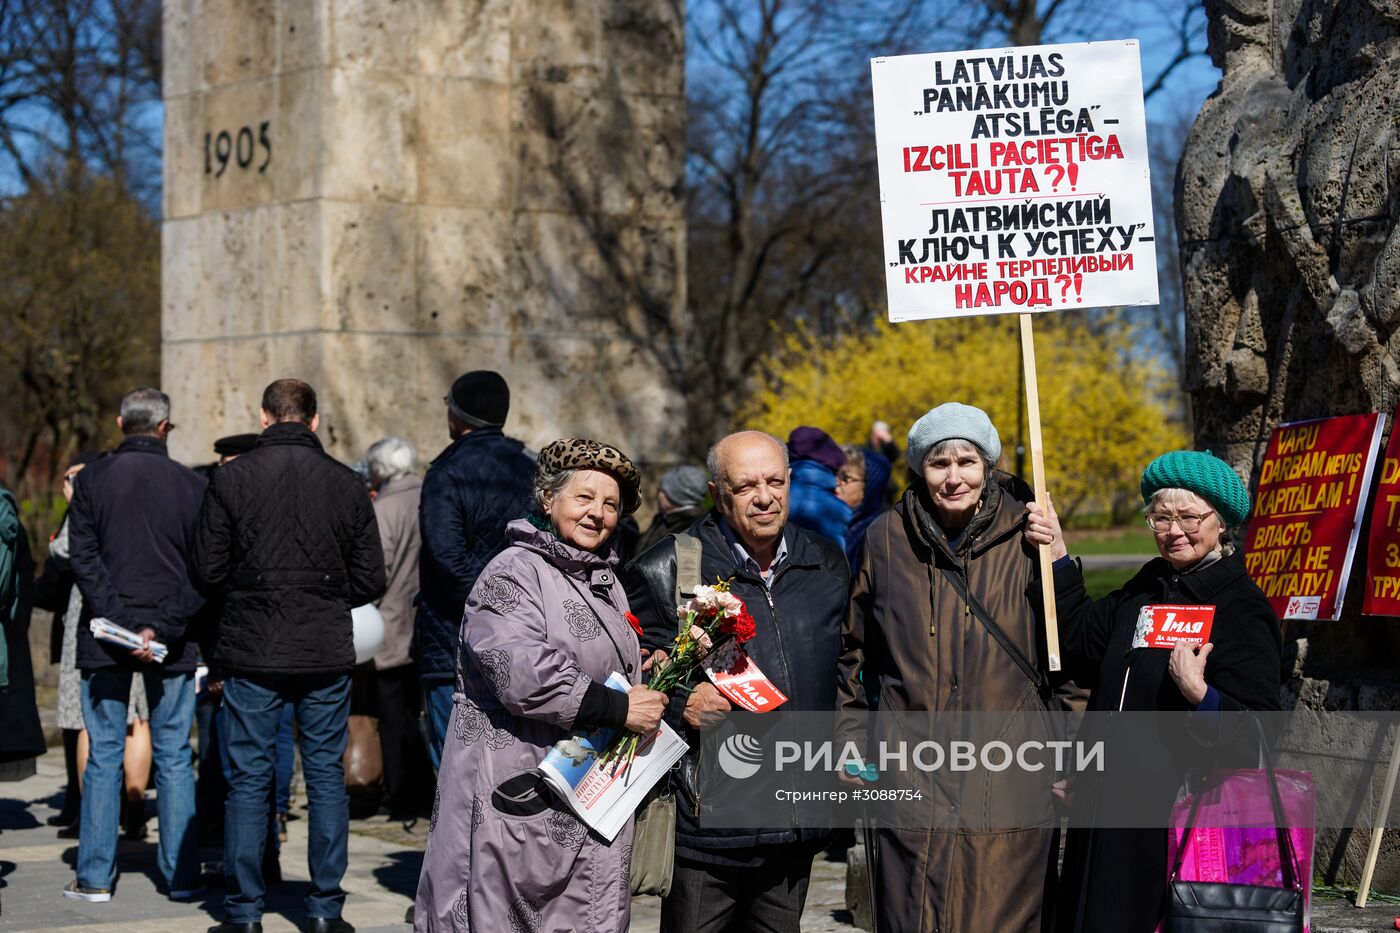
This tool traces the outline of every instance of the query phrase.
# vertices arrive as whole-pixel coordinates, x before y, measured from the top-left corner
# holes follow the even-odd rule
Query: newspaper
[[[624,729],[603,728],[577,733],[557,743],[540,765],[541,775],[579,818],[610,843],[633,815],[647,793],[687,751],[688,745],[663,721],[655,732],[643,737],[631,762],[617,761],[599,765],[598,758]],[[614,672],[605,683],[609,688],[626,692],[631,685],[622,674]]]
[[[104,618],[93,618],[90,623],[90,631],[95,638],[131,649],[141,649],[147,646],[139,635]],[[149,646],[153,652],[155,663],[164,663],[168,654],[168,648],[163,644],[153,640]]]

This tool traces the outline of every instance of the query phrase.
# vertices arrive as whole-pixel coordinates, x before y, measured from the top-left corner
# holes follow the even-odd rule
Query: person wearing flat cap
[[[649,664],[630,620],[627,596],[618,579],[614,534],[620,519],[639,507],[640,473],[619,448],[588,439],[557,440],[541,451],[533,482],[534,513],[507,526],[508,546],[485,567],[471,591],[462,625],[455,698],[414,912],[416,930],[555,930],[626,931],[630,924],[629,862],[634,828],[630,820],[610,843],[588,829],[544,785],[536,769],[555,744],[580,730],[622,726],[643,734],[657,727],[668,697],[639,683]],[[603,685],[617,671],[633,685],[626,693]]]
[[[637,543],[633,553],[641,555],[669,534],[683,531],[705,514],[708,489],[708,476],[702,468],[687,464],[672,468],[663,475],[659,483],[656,499],[657,515]]]
[[[419,590],[414,621],[413,659],[418,665],[424,696],[430,756],[436,768],[447,736],[446,725],[451,711],[459,629],[466,600],[483,567],[507,546],[506,524],[525,517],[530,507],[534,462],[519,441],[504,436],[503,427],[509,411],[510,393],[503,376],[491,370],[468,371],[456,380],[444,400],[450,444],[432,461],[422,483],[419,516],[421,547],[419,558]]]
[[[879,708],[887,724],[901,713],[931,711],[1040,712],[1051,702],[1038,616],[1029,594],[1039,592],[1036,552],[1022,537],[1030,490],[1023,481],[996,469],[1001,450],[1000,436],[985,411],[952,401],[926,412],[910,429],[905,450],[911,484],[899,503],[868,526],[842,633],[842,655],[838,678],[838,708],[853,715],[840,720],[839,737],[865,744],[856,726],[862,714]],[[968,931],[1039,930],[1054,839],[1052,818],[1012,831],[991,822],[980,804],[992,791],[988,771],[921,774],[924,807],[941,806],[962,814],[954,824],[929,810],[921,829],[918,821],[874,828],[875,873],[872,882],[878,931],[933,929]],[[880,778],[869,754],[864,765],[851,764],[841,778],[856,785]],[[1049,796],[1044,780],[1023,792]]]
[[[1229,529],[1245,524],[1249,511],[1249,494],[1233,468],[1209,452],[1181,450],[1160,455],[1147,466],[1140,481],[1146,519],[1159,553],[1120,589],[1095,601],[1087,595],[1079,565],[1070,559],[1054,506],[1028,505],[1027,542],[1050,545],[1055,561],[1055,584],[1062,651],[1068,666],[1097,684],[1090,697],[1089,711],[1179,711],[1195,745],[1221,757],[1213,764],[1255,767],[1259,750],[1252,731],[1239,732],[1238,718],[1201,715],[1281,709],[1281,636],[1279,622],[1266,597],[1249,576]],[[1150,933],[1159,923],[1167,877],[1167,819],[1186,772],[1163,728],[1160,739],[1129,758],[1127,770],[1093,782],[1082,776],[1073,788],[1073,810],[1110,799],[1115,790],[1132,804],[1146,829],[1073,828],[1068,836],[1057,921],[1060,930],[1106,933]],[[1152,604],[1214,606],[1210,641],[1198,650],[1179,642],[1171,649],[1148,646],[1138,624],[1143,608]]]

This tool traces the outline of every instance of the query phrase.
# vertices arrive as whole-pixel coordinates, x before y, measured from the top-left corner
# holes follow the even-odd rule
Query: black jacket
[[[414,637],[414,654],[423,677],[450,679],[455,673],[460,629],[468,595],[485,565],[507,546],[506,525],[513,520],[525,517],[530,512],[535,464],[518,441],[505,437],[498,427],[478,428],[452,442],[431,464],[423,483],[419,513],[421,538],[419,585]]]
[[[777,568],[770,592],[759,578],[739,568],[719,526],[718,514],[711,512],[694,523],[687,532],[701,541],[701,580],[732,579],[731,591],[744,601],[755,620],[757,635],[744,646],[763,673],[789,698],[783,710],[831,711],[835,709],[840,635],[847,604],[850,576],[846,558],[836,543],[790,523],[785,528],[787,559]],[[703,826],[706,794],[698,759],[702,746],[696,734],[677,716],[687,699],[678,690],[667,719],[680,729],[692,749],[677,771],[678,807],[677,844],[692,850],[725,850],[822,838],[826,832],[781,828],[723,829]],[[679,627],[673,599],[676,574],[674,538],[668,536],[625,568],[623,576],[631,609],[642,625],[647,647],[668,645]]]
[[[1071,563],[1056,570],[1055,579],[1062,651],[1078,682],[1095,684],[1088,708],[1101,714],[1095,725],[1101,730],[1127,729],[1150,740],[1135,742],[1136,755],[1099,778],[1082,774],[1074,805],[1077,811],[1100,794],[1142,814],[1144,827],[1163,827],[1189,766],[1199,766],[1203,754],[1218,767],[1255,767],[1259,752],[1254,731],[1242,732],[1242,718],[1187,715],[1192,708],[1168,672],[1169,650],[1131,647],[1140,608],[1150,604],[1183,604],[1216,606],[1204,679],[1218,692],[1222,714],[1281,709],[1281,635],[1278,620],[1265,596],[1249,577],[1238,552],[1194,572],[1178,574],[1161,558],[1152,560],[1119,590],[1096,601],[1086,595],[1080,570]],[[1167,874],[1165,828],[1111,829],[1071,829],[1067,839],[1057,926],[1061,931],[1150,932],[1156,925]],[[1156,733],[1144,732],[1143,720],[1120,720],[1110,710],[1181,712],[1181,720],[1149,724]]]
[[[223,603],[213,657],[221,671],[234,674],[349,674],[355,663],[350,609],[376,600],[387,587],[382,551],[372,503],[360,476],[324,453],[314,433],[301,423],[283,422],[267,428],[252,451],[215,470],[200,512],[192,565],[205,594]]]
[[[0,486],[0,548],[13,548],[9,579],[0,579],[0,638],[4,639],[7,654],[8,686],[0,688],[0,752],[0,765],[35,758],[44,754],[46,749],[35,696],[35,685],[28,633],[33,593],[33,563],[25,530],[19,523],[16,502],[8,491]],[[32,767],[13,769],[11,780],[33,774]],[[0,774],[12,770],[0,766]]]
[[[140,671],[153,666],[135,660],[127,649],[95,640],[87,624],[94,618],[105,618],[134,632],[150,626],[170,650],[164,667],[174,672],[194,671],[197,648],[190,625],[204,603],[192,580],[188,562],[193,547],[195,524],[206,481],[169,458],[165,442],[153,436],[129,436],[121,443],[114,455],[92,463],[77,482],[69,513],[70,564],[84,601],[77,634],[77,667],[84,671],[117,667]]]

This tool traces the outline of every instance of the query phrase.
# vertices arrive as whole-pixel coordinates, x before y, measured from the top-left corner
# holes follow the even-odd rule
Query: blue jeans
[[[224,688],[223,723],[227,730],[229,791],[225,821],[226,922],[241,923],[261,921],[265,891],[262,864],[273,796],[278,733],[285,705],[294,706],[310,812],[308,822],[308,864],[310,880],[305,904],[309,918],[340,918],[346,894],[340,886],[348,861],[348,797],[344,784],[343,759],[347,740],[350,676],[257,678],[227,677]]]
[[[159,827],[157,865],[169,890],[186,891],[198,888],[199,872],[195,826],[195,789],[190,738],[195,706],[193,674],[159,672],[155,669],[142,671],[148,702],[156,781]],[[84,801],[81,809],[77,880],[82,887],[112,889],[116,873],[116,856],[129,697],[133,672],[114,668],[81,673],[81,699],[85,726],[89,734],[90,750],[84,776]]]
[[[452,710],[455,681],[423,680],[422,685],[423,689],[430,757],[435,770],[440,768],[441,757]]]
[[[293,730],[294,706],[290,704],[283,707],[277,738],[276,786],[275,791],[275,813],[288,813],[290,805],[291,780],[294,768],[294,735]]]

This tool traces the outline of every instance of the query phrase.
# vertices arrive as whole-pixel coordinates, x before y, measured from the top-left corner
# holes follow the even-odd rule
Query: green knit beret
[[[1150,500],[1154,493],[1163,489],[1184,489],[1200,495],[1216,510],[1227,525],[1234,526],[1242,524],[1248,516],[1250,505],[1248,491],[1236,472],[1226,463],[1208,450],[1203,452],[1180,450],[1161,455],[1151,462],[1144,471],[1141,481],[1141,493],[1145,502]]]

